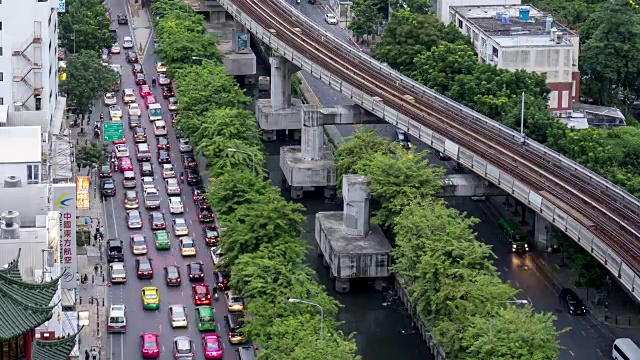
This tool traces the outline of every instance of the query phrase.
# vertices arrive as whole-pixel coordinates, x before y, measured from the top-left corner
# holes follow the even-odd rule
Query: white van
[[[640,360],[640,349],[631,339],[627,338],[619,338],[614,341],[612,352],[612,358],[616,360]]]
[[[122,332],[126,332],[126,314],[125,305],[111,305],[110,308],[108,324],[108,333]]]

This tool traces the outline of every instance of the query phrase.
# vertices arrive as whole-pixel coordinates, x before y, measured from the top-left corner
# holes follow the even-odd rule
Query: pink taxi
[[[143,359],[158,359],[160,355],[160,350],[157,333],[151,332],[145,332],[140,335],[141,352]]]

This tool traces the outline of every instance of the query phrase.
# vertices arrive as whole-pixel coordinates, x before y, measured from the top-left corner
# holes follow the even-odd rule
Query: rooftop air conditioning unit
[[[9,176],[4,179],[4,187],[7,188],[18,188],[22,186],[21,180],[19,177],[15,176]]]
[[[10,210],[0,214],[0,218],[2,219],[2,224],[0,224],[0,238],[7,239],[16,239],[20,238],[19,212]]]

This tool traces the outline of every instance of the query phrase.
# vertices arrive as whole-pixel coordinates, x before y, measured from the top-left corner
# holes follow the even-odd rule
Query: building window
[[[3,97],[0,97],[0,105],[4,105],[4,101]]]
[[[4,55],[3,54],[3,49],[4,48],[0,47],[0,56]]]
[[[463,21],[460,19],[458,19],[458,26],[461,30],[463,27]]]
[[[492,47],[492,53],[494,57],[494,58],[498,58],[498,49],[496,47]]]
[[[41,97],[37,96],[39,97],[35,97],[35,110],[38,111],[42,110],[42,101]]]
[[[38,164],[35,164],[31,165],[27,165],[27,182],[30,183],[39,183],[40,181],[40,165]]]
[[[0,72],[0,81],[3,81],[3,72]]]

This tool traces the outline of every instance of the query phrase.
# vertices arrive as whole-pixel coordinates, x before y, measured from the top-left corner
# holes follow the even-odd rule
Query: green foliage
[[[386,138],[380,136],[378,132],[374,129],[369,129],[362,127],[357,127],[357,131],[351,136],[347,137],[343,143],[339,146],[334,155],[334,160],[337,172],[341,176],[344,174],[356,174],[356,165],[361,161],[368,158],[372,155],[379,152],[386,153],[390,152],[392,147],[392,142]]]
[[[413,62],[419,55],[443,43],[448,43],[460,45],[464,45],[469,43],[468,37],[462,33],[452,25],[446,26],[433,14],[416,14],[405,11],[398,11],[392,13],[390,22],[386,25],[380,41],[372,50],[373,55],[377,60],[388,63],[392,68],[409,75],[417,69]]]
[[[181,107],[181,114],[193,112],[193,116],[199,116],[206,113],[211,110],[225,108],[237,108],[250,103],[250,99],[246,96],[235,81],[233,77],[227,76],[224,67],[213,64],[209,62],[204,62],[200,65],[187,67],[176,72],[175,80],[178,87],[181,91],[176,93]]]
[[[104,48],[110,47],[115,40],[114,36],[110,32],[111,21],[107,16],[107,9],[101,0],[67,0],[67,11],[60,14],[59,21],[59,26],[60,46],[71,52],[74,52],[74,44],[76,53],[83,51],[97,52]]]
[[[66,80],[60,83],[60,90],[68,96],[69,102],[73,104],[83,113],[87,113],[93,102],[111,89],[119,80],[115,72],[103,64],[97,53],[85,50],[69,57],[67,61],[66,70],[67,76]]]
[[[388,6],[388,2],[385,0],[355,0],[350,8],[350,11],[353,17],[348,27],[353,33],[357,40],[367,35],[374,35],[378,34],[378,30],[386,17]]]
[[[538,8],[553,15],[555,19],[563,23],[567,23],[575,29],[583,23],[589,16],[597,11],[605,1],[603,0],[535,0],[531,3]]]
[[[551,360],[557,359],[560,348],[558,341],[558,335],[564,331],[559,332],[555,330],[554,324],[555,318],[551,313],[534,313],[532,307],[519,308],[512,306],[494,308],[492,316],[476,316],[470,319],[463,333],[461,346],[466,349],[466,354],[461,354],[462,357],[484,360],[514,359]],[[492,332],[488,331],[491,326]]]
[[[197,150],[206,158],[211,184],[207,191],[207,198],[216,210],[221,228],[221,241],[225,256],[220,268],[231,271],[232,287],[245,298],[247,324],[242,328],[261,349],[260,359],[348,360],[357,359],[354,339],[339,332],[335,319],[339,305],[315,279],[314,272],[304,263],[307,247],[300,235],[305,217],[301,214],[302,206],[285,201],[277,188],[273,187],[264,179],[265,170],[262,166],[265,156],[253,115],[242,108],[251,102],[220,64],[221,56],[215,46],[215,40],[208,37],[201,17],[188,10],[181,0],[154,0],[152,10],[161,44],[158,51],[173,73],[181,109],[178,124],[185,136],[189,137]],[[321,320],[318,307],[287,302],[289,296],[320,304],[325,312],[323,342],[319,337]],[[192,60],[194,56],[205,58],[213,61]],[[228,151],[229,147],[248,152]]]
[[[96,168],[101,165],[107,163],[108,158],[107,151],[107,145],[100,145],[95,142],[91,142],[87,145],[78,148],[75,159],[76,159],[76,164],[81,168]]]

